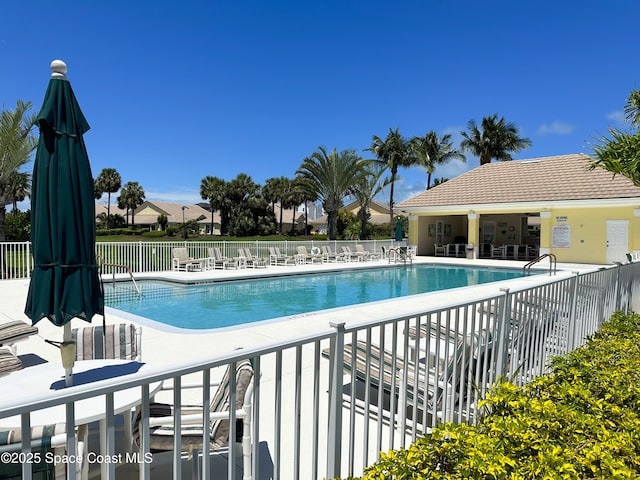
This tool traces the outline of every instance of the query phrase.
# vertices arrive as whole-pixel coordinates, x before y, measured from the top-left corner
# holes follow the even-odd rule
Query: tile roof
[[[601,168],[587,170],[592,158],[585,154],[572,154],[513,161],[491,163],[481,166],[417,195],[398,204],[397,208],[482,204],[604,199],[635,198],[640,197],[640,189],[625,177],[618,175],[612,178],[612,174]]]
[[[145,201],[141,206],[136,209],[135,222],[137,224],[156,224],[158,215],[163,214],[167,216],[169,223],[181,223],[183,218],[186,221],[194,220],[202,216],[206,217],[198,222],[201,223],[211,223],[211,213],[196,204],[183,204],[170,202],[150,201]],[[217,212],[214,216],[214,222],[220,222]],[[184,217],[182,207],[185,206]]]

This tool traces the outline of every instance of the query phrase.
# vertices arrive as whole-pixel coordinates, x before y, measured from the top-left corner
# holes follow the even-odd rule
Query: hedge
[[[555,358],[551,364],[551,372],[520,388],[506,381],[497,384],[479,405],[485,413],[476,426],[465,424],[442,424],[408,448],[381,454],[378,462],[366,469],[362,478],[366,480],[397,479],[634,479],[640,478],[640,318],[638,314],[625,315],[617,312],[584,346],[564,357]]]

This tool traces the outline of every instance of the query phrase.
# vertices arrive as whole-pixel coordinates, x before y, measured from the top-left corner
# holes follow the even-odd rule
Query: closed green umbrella
[[[90,128],[80,109],[66,75],[66,65],[58,60],[51,63],[52,74],[37,122],[40,132],[32,179],[31,208],[31,230],[34,264],[25,311],[34,324],[46,317],[57,326],[64,326],[63,347],[63,362],[67,375],[67,384],[70,384],[72,361],[65,361],[65,354],[75,357],[75,349],[71,342],[71,318],[80,318],[90,322],[94,314],[104,315],[104,301],[97,267],[95,249],[95,210],[94,183],[82,135]]]
[[[395,240],[399,242],[403,241],[403,235],[401,218],[399,216],[396,218],[395,235]]]

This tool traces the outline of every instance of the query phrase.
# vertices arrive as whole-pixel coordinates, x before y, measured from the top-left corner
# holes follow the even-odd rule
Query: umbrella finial
[[[55,60],[51,62],[50,67],[52,71],[52,78],[66,78],[67,69],[67,65],[61,60]]]

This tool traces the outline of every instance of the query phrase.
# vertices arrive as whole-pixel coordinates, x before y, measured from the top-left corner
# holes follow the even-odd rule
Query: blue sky
[[[208,174],[230,180],[245,172],[261,185],[269,177],[293,177],[302,160],[322,145],[340,150],[353,149],[367,159],[373,134],[383,137],[396,126],[406,138],[428,132],[451,133],[457,143],[468,121],[496,113],[519,126],[521,134],[532,139],[532,147],[515,155],[516,159],[591,151],[588,143],[611,126],[620,127],[623,106],[629,91],[640,88],[637,38],[640,3],[635,0],[497,1],[248,1],[46,1],[3,2],[0,20],[0,100],[5,108],[13,108],[17,99],[31,100],[35,114],[40,108],[50,73],[49,63],[57,57],[67,62],[69,79],[92,129],[85,136],[94,178],[105,167],[115,168],[125,181],[138,181],[146,191],[146,199],[198,203],[200,180]],[[425,189],[426,174],[422,168],[401,170],[394,200],[401,201]],[[467,163],[453,162],[436,170],[435,176],[451,178],[479,165],[478,159],[467,154]]]

